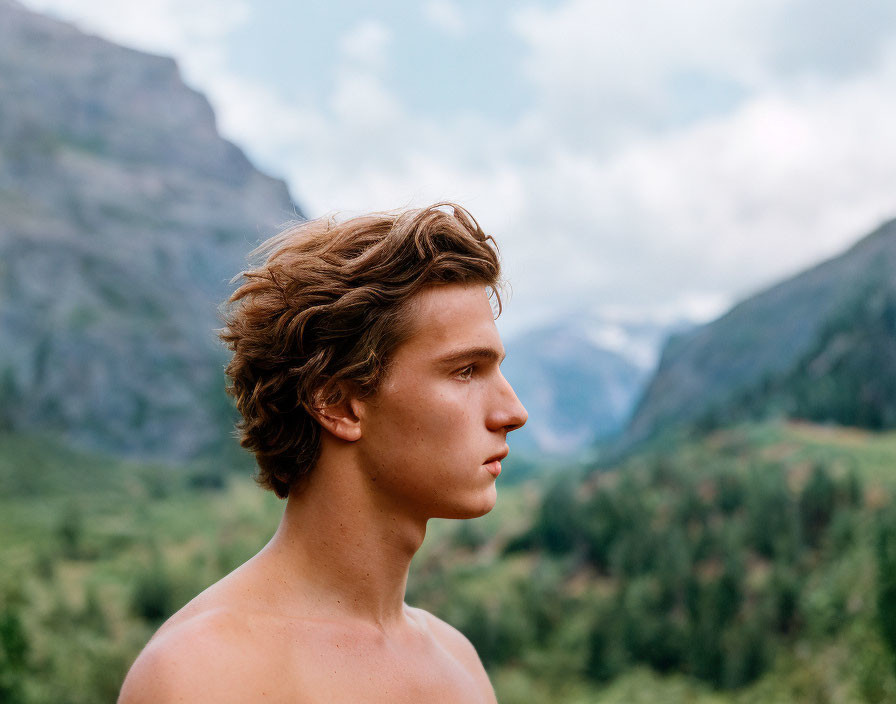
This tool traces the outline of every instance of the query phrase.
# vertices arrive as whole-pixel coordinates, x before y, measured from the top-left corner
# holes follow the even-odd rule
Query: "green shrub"
[[[63,557],[67,559],[78,559],[83,555],[84,523],[83,511],[78,503],[68,503],[60,518],[56,531]]]
[[[882,637],[894,656],[896,656],[896,508],[891,507],[879,514],[877,521],[875,553],[877,562],[877,609],[879,629]],[[893,667],[896,668],[896,660]]]
[[[174,590],[170,577],[159,561],[152,567],[139,573],[136,578],[133,591],[132,602],[132,609],[137,616],[147,622],[153,624],[161,622],[173,613],[175,604]]]
[[[12,604],[6,604],[0,612],[0,701],[11,704],[25,701],[23,687],[27,677],[27,658],[29,651],[29,646],[24,627],[22,623],[18,607]]]

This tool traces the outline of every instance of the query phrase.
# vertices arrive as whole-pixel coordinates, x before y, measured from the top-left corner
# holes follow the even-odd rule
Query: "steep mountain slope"
[[[842,254],[745,301],[714,322],[670,340],[663,351],[660,364],[626,430],[624,442],[629,445],[647,438],[661,429],[707,422],[715,424],[743,416],[777,412],[823,420],[892,426],[896,420],[895,399],[876,403],[877,422],[846,411],[834,411],[834,401],[822,399],[824,388],[835,386],[840,406],[850,397],[855,408],[867,406],[868,401],[886,394],[887,374],[896,367],[896,323],[893,319],[893,302],[896,295],[896,221],[890,221]]]
[[[183,458],[202,452],[228,432],[221,419],[231,413],[221,390],[224,351],[215,339],[216,307],[226,295],[229,279],[244,267],[246,253],[278,223],[300,216],[283,183],[258,172],[237,147],[219,137],[208,101],[181,81],[176,64],[170,59],[125,49],[29,11],[8,0],[0,0],[0,421],[5,427],[55,430],[81,444],[117,452]]]
[[[735,419],[773,414],[793,416],[814,421],[878,429],[896,427],[896,292],[885,290],[871,290],[858,298],[824,326],[818,340],[788,375],[778,379],[771,379],[745,395],[729,410],[728,415],[736,414]],[[710,416],[707,421],[717,423],[726,419]]]

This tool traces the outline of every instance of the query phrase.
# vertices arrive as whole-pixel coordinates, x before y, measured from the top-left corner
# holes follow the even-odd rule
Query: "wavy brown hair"
[[[294,224],[252,252],[264,262],[236,277],[243,280],[226,305],[221,337],[234,354],[226,370],[230,381],[228,388],[242,417],[237,426],[241,445],[254,453],[258,464],[257,482],[283,499],[293,485],[312,470],[319,456],[321,428],[315,418],[315,409],[341,401],[348,390],[360,397],[372,396],[385,373],[392,353],[412,332],[407,302],[425,286],[447,283],[482,283],[493,293],[500,313],[500,267],[496,245],[467,210],[453,203],[441,203],[423,209],[366,215],[338,223],[329,218]]]

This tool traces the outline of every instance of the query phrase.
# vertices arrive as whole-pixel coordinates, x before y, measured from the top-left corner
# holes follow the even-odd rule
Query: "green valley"
[[[407,601],[427,608],[461,629],[474,643],[492,675],[501,702],[886,702],[896,697],[896,637],[886,624],[896,622],[892,544],[896,544],[896,514],[890,470],[896,463],[896,435],[787,422],[743,425],[642,450],[617,466],[580,468],[502,488],[497,509],[473,522],[434,521],[412,569]],[[0,602],[0,691],[5,702],[111,702],[130,663],[160,621],[204,587],[255,553],[275,528],[282,504],[252,485],[247,468],[210,482],[207,468],[148,466],[79,453],[45,440],[8,435],[1,438],[0,559],[4,565]]]

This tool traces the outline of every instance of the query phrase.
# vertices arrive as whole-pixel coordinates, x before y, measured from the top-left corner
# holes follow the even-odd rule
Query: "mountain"
[[[236,146],[220,137],[209,101],[183,83],[174,60],[124,48],[27,10],[10,0],[0,0],[0,423],[0,427],[17,430],[51,430],[83,446],[126,454],[182,459],[201,454],[226,437],[232,410],[223,393],[224,350],[215,338],[218,305],[227,295],[229,280],[244,267],[246,253],[284,221],[301,217],[283,182],[258,172]]]
[[[774,414],[874,427],[896,427],[896,220],[886,223],[843,253],[740,303],[718,320],[670,339],[663,350],[657,372],[648,385],[625,432],[622,444],[630,446],[668,428],[698,425],[714,426],[742,418]]]
[[[877,429],[896,427],[896,291],[874,290],[861,297],[825,326],[818,341],[789,375],[778,381],[763,386],[742,404],[747,411],[765,413],[776,408],[808,420]]]
[[[590,334],[591,328],[581,321],[569,320],[533,329],[509,339],[506,344],[507,356],[502,371],[529,412],[529,420],[524,428],[514,433],[511,441],[513,449],[555,455],[574,454],[621,430],[648,376],[648,370],[634,363],[626,356],[608,348],[605,340]]]

